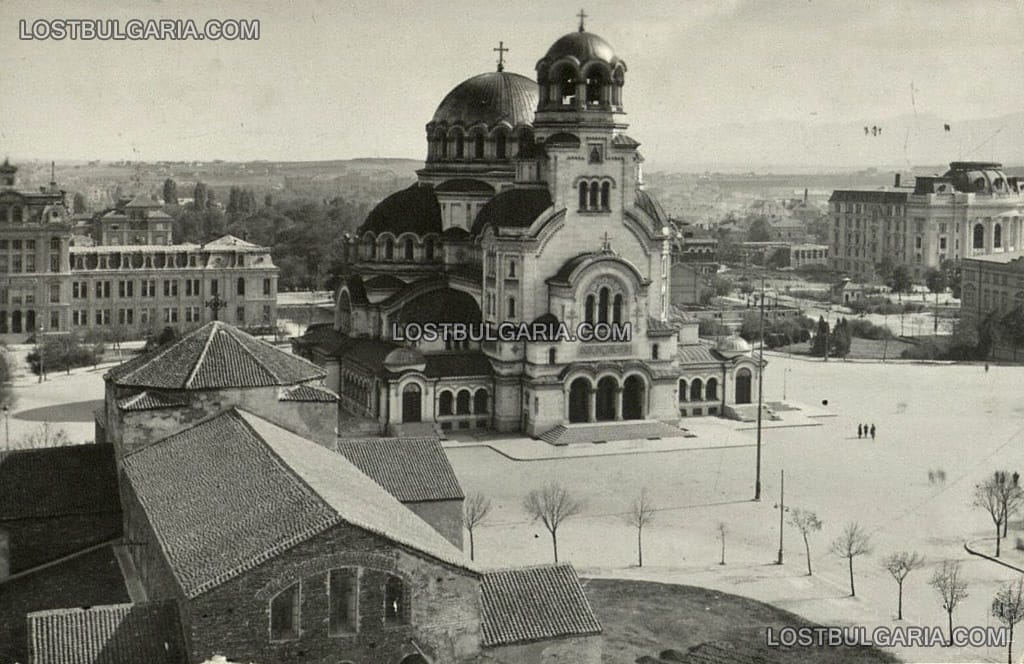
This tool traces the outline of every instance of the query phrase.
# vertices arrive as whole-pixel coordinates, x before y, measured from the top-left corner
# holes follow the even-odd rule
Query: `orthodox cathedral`
[[[712,345],[699,341],[696,321],[670,313],[670,260],[676,229],[654,197],[644,189],[640,143],[627,133],[623,95],[628,66],[605,39],[585,30],[582,19],[578,30],[558,38],[536,64],[536,80],[505,70],[500,44],[497,70],[474,76],[456,86],[442,100],[426,126],[427,158],[415,184],[384,199],[368,216],[350,243],[349,272],[337,292],[335,324],[313,328],[295,343],[296,352],[324,367],[345,411],[380,431],[487,429],[523,433],[560,445],[573,440],[572,432],[586,430],[594,441],[613,439],[600,432],[631,424],[631,436],[646,437],[684,417],[713,415],[747,418],[756,413],[758,364],[745,341],[732,336]],[[466,323],[494,327],[507,322],[576,328],[582,323],[628,324],[629,338],[603,342],[568,339],[400,341],[395,331],[415,323]]]

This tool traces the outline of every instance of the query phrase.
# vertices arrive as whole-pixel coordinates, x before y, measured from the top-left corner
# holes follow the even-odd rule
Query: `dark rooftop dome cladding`
[[[413,323],[455,323],[459,322],[472,323],[477,323],[481,321],[481,313],[475,299],[467,293],[449,288],[441,290],[434,290],[423,294],[416,297],[403,306],[395,319],[397,324],[402,325]]]
[[[531,124],[538,99],[538,88],[534,81],[522,75],[503,71],[480,74],[464,81],[449,92],[440,103],[431,121],[432,125],[446,124],[450,126],[459,125],[467,128],[481,123],[489,128],[506,121],[512,127],[522,124]]]
[[[579,31],[567,34],[557,40],[549,49],[543,60],[550,63],[565,57],[572,57],[581,64],[587,62],[598,60],[613,66],[619,63],[620,59],[615,53],[610,44],[598,35],[584,31]]]
[[[668,219],[668,217],[660,203],[652,194],[646,191],[637,189],[635,196],[635,204],[652,218],[659,225],[654,230],[659,231],[664,226]]]
[[[950,169],[942,177],[952,179],[955,190],[962,192],[989,193],[1009,193],[1009,183],[1002,169],[1002,164],[995,162],[951,162]]]
[[[359,230],[360,234],[369,231],[379,234],[389,232],[397,236],[402,233],[411,232],[420,235],[442,232],[442,224],[440,207],[432,187],[428,185],[414,184],[408,188],[395,193],[387,197],[372,210]]]
[[[472,228],[472,235],[479,235],[487,223],[491,223],[497,227],[529,227],[538,216],[552,205],[552,199],[549,191],[545,189],[511,189],[500,193],[487,202],[478,214]]]

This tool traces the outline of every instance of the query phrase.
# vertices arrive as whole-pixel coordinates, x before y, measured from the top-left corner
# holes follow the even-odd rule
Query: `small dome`
[[[748,353],[752,351],[752,347],[748,342],[738,335],[723,337],[718,340],[716,344],[716,348],[719,353],[728,357],[733,357],[742,354]]]
[[[621,61],[610,44],[598,35],[584,31],[568,33],[556,41],[549,49],[542,61],[551,63],[566,57],[573,58],[579,64],[595,61],[601,61],[613,67]]]
[[[432,187],[414,184],[408,188],[392,194],[379,203],[368,215],[366,220],[359,230],[360,234],[370,231],[377,234],[389,232],[397,236],[405,232],[411,232],[421,236],[430,233],[441,233],[442,227],[440,207]]]
[[[459,84],[444,97],[434,115],[430,125],[441,125],[469,127],[482,124],[490,128],[503,122],[512,127],[532,124],[534,111],[538,100],[538,88],[534,81],[522,75],[501,71],[477,75]]]

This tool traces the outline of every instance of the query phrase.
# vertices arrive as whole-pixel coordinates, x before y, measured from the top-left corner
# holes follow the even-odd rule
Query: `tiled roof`
[[[241,239],[233,235],[227,234],[215,240],[206,243],[201,247],[204,249],[230,249],[234,250],[243,249],[261,249],[260,246]]]
[[[171,569],[186,596],[193,598],[339,523],[348,522],[455,565],[463,565],[462,553],[338,453],[327,449],[247,413],[230,410],[127,456],[124,463],[126,473],[145,511]]]
[[[142,411],[178,407],[186,405],[185,402],[173,396],[151,391],[144,391],[136,395],[122,399],[117,402],[118,408],[124,411]]]
[[[144,604],[124,604],[37,612],[28,615],[28,634],[31,662],[37,664],[183,664],[187,662],[177,608],[173,602]]]
[[[232,387],[258,387],[278,385],[291,385],[325,377],[324,371],[311,362],[285,352],[226,323],[214,321],[185,336],[176,342],[114,368],[107,373],[106,378],[119,385],[171,389],[214,389]]]
[[[324,387],[312,385],[301,385],[293,387],[282,388],[279,394],[279,401],[314,402],[337,402],[338,396],[330,390]]]
[[[482,632],[484,646],[494,646],[561,637],[596,635],[601,633],[602,628],[594,613],[572,566],[564,564],[484,573],[482,580]]]
[[[120,511],[113,446],[109,444],[86,444],[50,448],[12,451],[0,455],[0,520],[50,517]]]
[[[437,438],[342,438],[337,441],[337,450],[360,470],[402,502],[412,502],[462,499],[464,495],[450,463]]]
[[[720,359],[714,355],[712,349],[702,344],[687,344],[677,346],[677,358],[679,363],[684,364],[721,363]]]

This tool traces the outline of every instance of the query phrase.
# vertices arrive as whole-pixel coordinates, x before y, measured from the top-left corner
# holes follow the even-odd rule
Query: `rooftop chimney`
[[[901,173],[897,172],[894,177],[894,187],[898,189],[901,185]]]

